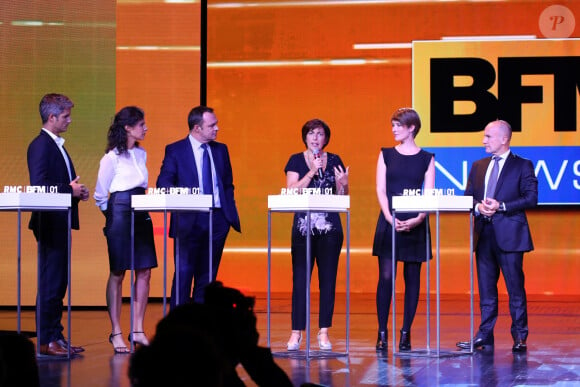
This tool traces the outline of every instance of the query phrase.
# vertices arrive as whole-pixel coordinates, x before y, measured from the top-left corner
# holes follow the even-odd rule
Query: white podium
[[[439,218],[440,212],[469,212],[469,229],[470,247],[469,251],[470,273],[470,337],[474,337],[474,320],[473,291],[474,285],[472,252],[473,248],[473,196],[433,195],[423,195],[419,196],[392,196],[393,220],[397,213],[420,212],[431,212],[436,214],[436,339],[436,348],[433,352],[430,347],[430,263],[428,258],[426,264],[426,305],[426,350],[414,350],[407,352],[396,351],[396,323],[395,280],[392,281],[392,331],[393,355],[404,356],[432,356],[436,357],[465,355],[473,353],[473,348],[469,351],[441,351],[440,346],[440,247]],[[395,253],[395,228],[392,226],[392,273],[395,273],[396,260]],[[429,257],[430,243],[429,226],[426,230],[427,250],[427,257]],[[429,222],[428,215],[424,221]]]
[[[0,211],[13,211],[17,212],[17,332],[21,333],[21,229],[21,216],[22,212],[28,212],[37,211],[41,212],[56,211],[67,211],[68,217],[68,270],[67,287],[68,291],[67,320],[68,340],[72,343],[71,320],[71,194],[45,193],[0,193]],[[40,332],[39,320],[36,318],[36,331],[38,337]],[[37,339],[37,355],[40,355],[40,341]],[[37,285],[39,283],[38,256],[37,254]],[[36,310],[36,314],[39,315],[40,309],[37,302]],[[71,355],[69,350],[68,357],[70,360]]]
[[[311,357],[324,358],[331,358],[348,356],[349,350],[349,327],[350,303],[350,197],[346,195],[268,195],[268,255],[267,270],[268,274],[267,283],[267,346],[270,347],[271,268],[271,216],[272,212],[288,213],[305,212],[307,221],[307,229],[310,230],[310,213],[315,212],[329,212],[346,213],[346,336],[345,340],[346,346],[346,352],[322,351],[310,351],[310,290],[311,240],[311,235],[307,232],[306,244],[306,351],[295,351],[273,352],[273,356],[291,358],[304,358],[308,361]]]
[[[131,200],[132,213],[131,214],[131,284],[134,282],[134,262],[135,258],[134,243],[134,215],[135,211],[163,212],[164,216],[163,257],[163,317],[166,313],[167,298],[166,296],[167,290],[167,212],[177,213],[182,212],[209,212],[209,280],[212,281],[213,264],[212,259],[212,237],[213,231],[212,212],[212,195],[178,194],[152,194],[150,195],[132,195]],[[175,255],[176,303],[179,299],[179,247],[178,238],[175,238],[176,241],[175,246],[176,251]],[[134,315],[134,290],[132,285],[131,288],[131,315],[130,319],[132,330]],[[131,345],[131,352],[135,348],[132,340]]]

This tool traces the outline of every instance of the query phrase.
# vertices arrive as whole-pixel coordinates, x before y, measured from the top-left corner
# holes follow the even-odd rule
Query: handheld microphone
[[[320,157],[319,149],[315,148],[313,150],[313,155],[315,159],[319,159]],[[322,168],[318,168],[318,175],[319,179],[322,179],[323,177],[323,172]]]

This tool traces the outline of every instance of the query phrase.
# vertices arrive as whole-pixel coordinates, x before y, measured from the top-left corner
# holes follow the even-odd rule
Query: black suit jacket
[[[496,212],[492,218],[492,223],[498,245],[504,252],[524,252],[533,250],[533,244],[525,210],[536,206],[538,201],[537,179],[535,175],[533,165],[531,161],[518,156],[510,152],[503,166],[496,186],[495,199],[506,204],[506,212]],[[491,157],[486,157],[475,162],[471,169],[464,195],[473,196],[474,206],[482,201],[485,195],[485,177],[488,166],[491,161]],[[479,235],[486,220],[480,215],[475,218],[474,233],[475,249],[479,240]]]
[[[27,153],[27,158],[30,181],[30,184],[34,186],[56,186],[59,193],[68,193],[72,195],[71,181],[65,161],[55,141],[45,132],[42,129],[40,133],[30,144]],[[68,220],[67,213],[63,211],[56,211],[54,212],[33,212],[29,224],[29,229],[33,230],[36,236],[41,235],[48,240],[54,240],[53,236],[67,230],[68,226]],[[79,229],[79,225],[78,204],[80,199],[73,197],[71,201],[71,225],[73,229]],[[72,176],[76,178],[76,173],[71,159],[68,156]]]
[[[194,154],[189,137],[166,146],[164,158],[156,184],[158,188],[181,187],[196,188],[200,186]],[[216,173],[221,207],[228,222],[236,231],[241,232],[240,221],[234,198],[233,174],[227,145],[213,141],[208,144],[211,150]],[[170,233],[171,237],[187,235],[195,231],[193,227],[197,213],[184,213],[179,215],[179,230],[177,230],[176,217],[171,216]]]

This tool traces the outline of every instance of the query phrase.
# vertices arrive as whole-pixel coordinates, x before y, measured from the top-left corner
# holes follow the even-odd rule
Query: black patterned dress
[[[306,326],[306,236],[309,231],[311,238],[311,261],[310,273],[311,275],[315,261],[318,267],[319,285],[320,291],[319,328],[331,327],[334,307],[336,280],[339,258],[343,240],[343,231],[339,213],[311,213],[310,231],[307,226],[306,213],[295,213],[292,230],[291,244],[293,274],[292,319],[292,330],[304,330]],[[336,184],[334,172],[334,167],[341,166],[344,170],[344,165],[338,155],[327,152],[327,166],[321,179],[316,175],[310,182],[308,188],[321,188],[322,193],[327,188],[332,189],[333,194],[336,194]],[[301,180],[310,170],[302,153],[298,153],[291,156],[285,168],[286,173],[290,171],[298,173]]]

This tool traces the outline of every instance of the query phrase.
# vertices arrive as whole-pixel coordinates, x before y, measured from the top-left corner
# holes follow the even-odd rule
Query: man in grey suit
[[[218,120],[212,108],[204,106],[197,106],[191,110],[188,116],[189,136],[166,146],[164,158],[157,181],[157,187],[162,188],[179,187],[200,188],[202,193],[213,195],[212,228],[212,280],[216,279],[222,253],[230,227],[241,233],[239,217],[235,202],[232,167],[227,146],[216,141],[218,129]],[[179,250],[179,273],[174,274],[171,295],[170,307],[173,308],[190,300],[200,303],[204,302],[204,291],[209,282],[209,217],[207,212],[172,213],[170,225],[170,237],[177,238],[174,250],[174,258]],[[179,299],[177,299],[176,276],[179,275]]]
[[[536,206],[538,199],[538,184],[531,161],[517,156],[510,151],[511,127],[506,121],[498,120],[490,123],[485,127],[483,143],[487,152],[493,156],[476,161],[472,166],[464,195],[473,196],[475,214],[474,237],[480,302],[481,322],[474,340],[458,342],[457,346],[462,349],[481,348],[494,345],[493,331],[498,315],[498,291],[497,287],[500,271],[503,275],[508,293],[510,314],[512,319],[511,334],[514,342],[512,352],[526,352],[528,331],[527,303],[524,283],[523,262],[523,254],[534,249],[525,210]]]

